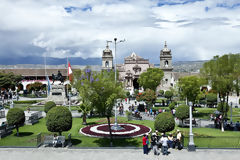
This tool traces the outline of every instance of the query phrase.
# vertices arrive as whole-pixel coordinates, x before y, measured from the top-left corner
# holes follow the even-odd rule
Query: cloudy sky
[[[239,53],[240,47],[240,0],[117,0],[14,0],[1,0],[0,5],[0,57],[44,56],[61,57],[80,57],[84,58],[93,57],[101,57],[102,51],[106,45],[106,40],[112,40],[116,36],[119,40],[126,39],[126,42],[117,44],[117,60],[122,61],[127,56],[134,52],[145,58],[149,58],[152,63],[159,63],[159,55],[165,40],[172,51],[174,61],[185,60],[203,60],[210,59],[215,55],[221,55],[227,53]],[[112,43],[109,48],[114,48]]]

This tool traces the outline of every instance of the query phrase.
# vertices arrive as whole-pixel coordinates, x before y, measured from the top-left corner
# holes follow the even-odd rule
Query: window
[[[166,60],[164,64],[166,68],[167,66],[168,68],[168,61]]]
[[[109,67],[109,61],[106,61],[105,63],[105,67]]]

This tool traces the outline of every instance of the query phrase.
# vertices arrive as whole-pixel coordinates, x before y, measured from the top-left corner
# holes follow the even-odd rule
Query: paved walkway
[[[5,149],[0,149],[1,160],[59,160],[154,160],[158,159],[165,160],[193,160],[191,159],[198,160],[224,160],[228,159],[231,160],[235,160],[239,159],[240,150],[198,150],[195,152],[189,152],[186,150],[177,151],[179,150],[170,150],[171,153],[167,156],[159,155],[161,156],[154,156],[153,153],[149,153],[149,155],[143,155],[142,149],[71,149],[63,148],[65,149],[59,148],[41,148],[31,149],[13,148],[9,149],[3,148]]]

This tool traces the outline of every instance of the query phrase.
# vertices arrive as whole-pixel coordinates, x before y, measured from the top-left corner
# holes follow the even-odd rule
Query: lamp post
[[[232,108],[233,102],[230,102],[230,110],[231,108],[230,112],[231,116],[230,117],[230,122],[232,125]]]
[[[114,69],[115,73],[115,84],[117,81],[117,68],[116,70],[117,66],[116,68],[117,61],[116,54],[116,46],[117,44],[125,41],[125,39],[123,40],[121,40],[117,42],[117,38],[114,38],[115,50],[115,65]],[[115,120],[114,127],[113,125],[111,129],[115,130],[119,130],[124,129],[118,125],[117,120],[117,102],[116,100],[115,109]]]
[[[190,121],[189,126],[189,138],[188,151],[196,151],[196,150],[193,137],[192,128],[192,107],[193,103],[191,102],[189,102],[189,117],[190,115],[189,119],[190,117],[189,123]]]

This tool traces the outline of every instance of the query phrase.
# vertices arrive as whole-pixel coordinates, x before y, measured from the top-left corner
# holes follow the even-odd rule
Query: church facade
[[[146,72],[148,68],[154,68],[154,64],[149,63],[149,60],[143,58],[139,56],[135,53],[134,52],[129,56],[124,58],[124,64],[117,64],[117,69],[119,73],[119,80],[123,82],[126,90],[128,90],[131,94],[135,92],[133,91],[136,89],[140,90],[144,90],[139,86],[138,82],[139,76],[140,78],[141,73]],[[158,86],[157,90],[168,90],[175,85],[175,78],[173,71],[171,50],[167,48],[167,46],[166,41],[164,47],[160,52],[160,69],[162,69],[164,73],[164,76],[162,80],[160,85]],[[114,68],[113,63],[113,59],[112,52],[107,45],[106,49],[104,51],[103,49],[102,60],[102,69],[112,69]]]

